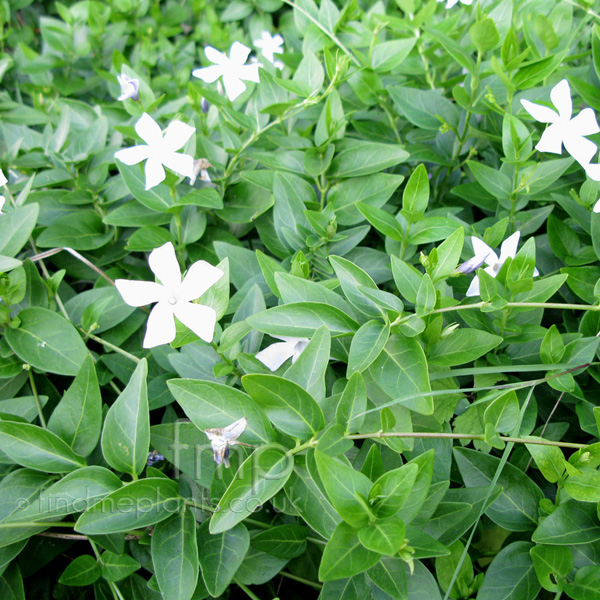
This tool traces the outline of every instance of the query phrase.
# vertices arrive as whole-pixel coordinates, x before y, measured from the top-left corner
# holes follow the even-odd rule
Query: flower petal
[[[468,297],[479,296],[480,294],[479,279],[477,275],[476,275],[472,281],[466,293],[467,298]]]
[[[599,213],[600,211],[600,198],[599,201],[598,199],[594,205],[593,210],[594,213]]]
[[[505,262],[507,258],[514,258],[517,252],[517,249],[520,237],[520,231],[517,231],[505,240],[504,241],[501,246],[500,258],[499,262],[502,264]]]
[[[145,112],[140,119],[136,122],[135,129],[140,138],[144,140],[149,146],[159,146],[162,141],[162,132],[160,127],[152,117]]]
[[[232,44],[230,51],[230,60],[237,66],[243,65],[246,61],[252,49],[237,41]]]
[[[493,264],[499,260],[496,254],[493,249],[480,239],[472,235],[471,239],[476,258],[487,264]]]
[[[146,145],[137,145],[132,147],[119,150],[114,154],[115,158],[129,166],[136,164],[148,158],[150,154],[150,148]]]
[[[223,428],[223,435],[230,443],[235,441],[243,433],[247,426],[247,421],[245,417],[242,418],[227,426]]]
[[[186,124],[178,120],[174,120],[169,125],[166,130],[162,141],[163,147],[165,151],[174,151],[183,147],[191,137],[195,131],[195,127]]]
[[[534,147],[541,152],[548,152],[558,154],[562,154],[563,133],[565,129],[557,123],[549,126],[543,133],[538,144]]]
[[[225,89],[225,91],[230,101],[234,101],[238,97],[246,90],[246,85],[237,77],[228,73],[223,75],[223,82]]]
[[[5,197],[1,195],[0,196],[0,215],[6,214],[2,212],[3,206],[4,208],[5,201]]]
[[[223,68],[219,65],[212,65],[207,67],[198,68],[192,71],[193,76],[201,79],[207,83],[212,83],[218,79],[223,73]]]
[[[271,345],[261,351],[255,355],[256,359],[258,360],[268,367],[271,371],[275,371],[288,359],[294,355],[295,347],[295,342],[279,342]]]
[[[544,123],[553,123],[558,120],[559,116],[555,111],[545,106],[533,103],[522,98],[521,104],[532,117],[538,121]]]
[[[596,153],[598,149],[597,145],[593,142],[584,137],[576,135],[567,135],[563,141],[565,148],[570,155],[582,165],[588,165]]]
[[[194,158],[186,154],[174,152],[170,152],[165,154],[161,157],[163,165],[181,175],[187,177],[192,177],[194,174]]]
[[[239,78],[257,83],[261,82],[260,81],[259,68],[261,65],[259,63],[242,66],[238,71]],[[272,60],[269,62],[273,62]]]
[[[572,115],[572,102],[570,86],[567,80],[565,78],[552,88],[550,95],[552,102],[557,109],[561,119],[570,120]]]
[[[211,307],[203,305],[180,301],[175,306],[175,315],[179,320],[183,324],[196,334],[200,339],[210,343],[213,339],[216,320],[216,311]]]
[[[227,56],[223,53],[210,46],[206,46],[204,50],[206,56],[211,62],[217,64],[215,65],[220,65],[224,64],[228,62]]]
[[[187,272],[179,289],[178,295],[182,300],[187,301],[195,300],[201,296],[219,280],[225,275],[222,270],[203,260],[199,260],[192,264]]]
[[[0,186],[5,186],[8,182],[8,181],[2,170],[0,168]]]
[[[181,283],[181,274],[179,264],[177,260],[174,248],[172,242],[168,242],[163,245],[153,250],[150,254],[148,260],[149,265],[152,271],[158,279],[167,289],[165,293],[170,295],[178,291]]]
[[[175,339],[176,333],[176,328],[172,308],[167,302],[159,302],[152,310],[148,318],[146,333],[143,343],[143,348],[150,348],[169,343]]]
[[[131,280],[117,279],[114,284],[127,305],[138,307],[157,302],[163,299],[165,294],[163,286],[157,283],[153,282]]]
[[[164,169],[159,159],[153,156],[147,160],[144,168],[146,181],[145,190],[148,190],[160,184],[166,177]]]
[[[590,108],[586,108],[579,112],[580,113],[570,121],[569,126],[573,134],[584,136],[595,134],[600,132],[600,128],[598,124],[594,110]]]

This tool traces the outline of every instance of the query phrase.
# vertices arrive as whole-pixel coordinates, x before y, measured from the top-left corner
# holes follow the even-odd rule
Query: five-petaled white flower
[[[245,417],[242,418],[223,428],[213,428],[204,430],[211,443],[213,451],[213,458],[217,464],[224,463],[226,468],[230,467],[229,458],[229,446],[233,445],[240,444],[237,440],[247,427],[247,422]]]
[[[514,258],[516,254],[521,232],[517,231],[504,241],[501,246],[500,257],[485,242],[474,236],[471,238],[475,256],[464,264],[472,263],[471,266],[486,264],[485,272],[495,278],[503,265],[508,258]],[[480,295],[479,279],[477,274],[472,281],[466,293],[466,297],[476,296]],[[539,275],[538,269],[534,269],[534,276]],[[461,272],[469,272],[466,269]]]
[[[157,303],[150,312],[143,347],[150,348],[172,342],[176,336],[175,317],[204,341],[212,342],[216,321],[216,313],[214,308],[191,302],[203,294],[223,276],[223,271],[203,260],[193,263],[182,281],[180,269],[173,245],[169,242],[150,252],[148,261],[151,269],[161,283],[142,281],[116,279],[115,284],[124,301],[129,305],[137,307],[153,303]]]
[[[446,7],[446,9],[449,9],[456,5],[459,1],[459,0],[437,0],[438,2],[442,2],[446,1],[447,2]],[[470,5],[473,3],[473,0],[460,0],[461,4]]]
[[[140,83],[138,79],[132,78],[123,73],[117,76],[117,78],[121,88],[121,95],[116,99],[119,101],[123,101],[127,99],[131,99],[135,101],[139,100],[139,87]]]
[[[162,182],[166,176],[163,165],[181,175],[188,177],[192,177],[194,166],[194,157],[176,151],[183,147],[195,131],[195,128],[177,120],[171,122],[163,135],[159,125],[145,112],[135,125],[135,129],[138,134],[148,145],[138,145],[117,151],[115,157],[127,165],[133,165],[147,159],[145,166],[146,185],[144,189],[148,190]]]
[[[212,83],[222,76],[225,91],[229,99],[233,101],[247,89],[242,80],[259,83],[259,64],[245,64],[251,49],[237,41],[232,44],[230,51],[230,57],[210,46],[205,47],[205,55],[214,64],[210,66],[196,69],[191,74],[201,79],[207,83]]]
[[[292,363],[294,363],[304,350],[309,342],[309,338],[302,338],[278,336],[273,335],[274,338],[282,340],[282,342],[278,342],[271,345],[256,354],[256,358],[265,365],[272,371],[276,371],[287,359],[292,358]]]
[[[282,35],[277,34],[273,36],[267,31],[263,31],[261,34],[261,38],[253,41],[255,47],[260,49],[263,56],[278,69],[282,69],[284,65],[283,62],[275,59],[274,54],[282,54],[283,50],[282,46],[284,42]]]
[[[590,108],[583,109],[577,116],[572,118],[573,108],[570,87],[567,79],[562,79],[550,92],[551,99],[557,111],[541,105],[522,99],[521,103],[525,110],[539,122],[551,124],[546,129],[535,148],[540,151],[561,154],[563,145],[569,154],[586,169],[597,150],[597,145],[583,136],[600,132],[594,111]]]

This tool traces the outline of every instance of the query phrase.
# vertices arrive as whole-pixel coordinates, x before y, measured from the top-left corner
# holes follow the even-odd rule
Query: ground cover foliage
[[[0,598],[188,599],[217,598],[356,600],[600,598],[600,418],[597,355],[600,326],[600,229],[596,111],[600,109],[600,18],[585,1],[509,0],[386,1],[296,0],[41,2],[0,0],[0,164],[6,177],[0,229]]]

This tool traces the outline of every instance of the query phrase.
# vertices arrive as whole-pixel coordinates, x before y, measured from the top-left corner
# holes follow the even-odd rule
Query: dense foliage
[[[600,372],[596,359],[600,337],[600,229],[596,110],[600,110],[600,17],[586,0],[128,0],[43,2],[0,0],[0,166],[6,176],[0,231],[0,599],[196,600],[211,597],[353,600],[600,598]]]

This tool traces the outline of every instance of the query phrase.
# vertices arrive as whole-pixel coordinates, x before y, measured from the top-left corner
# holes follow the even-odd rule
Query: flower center
[[[175,305],[177,302],[177,298],[176,296],[172,296],[168,299],[168,303],[171,305]]]

